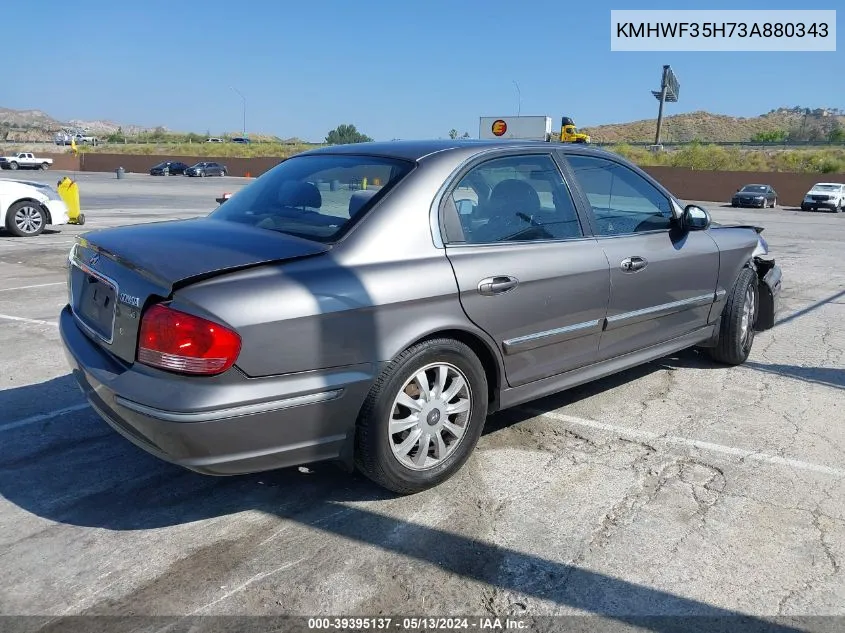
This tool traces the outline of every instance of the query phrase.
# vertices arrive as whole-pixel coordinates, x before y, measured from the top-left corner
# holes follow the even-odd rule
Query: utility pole
[[[665,102],[677,102],[678,100],[680,87],[677,78],[669,65],[664,65],[661,80],[661,87],[659,91],[652,91],[653,96],[659,100],[659,107],[655,137],[655,142],[652,148],[658,152],[661,148],[661,135],[664,107]]]
[[[666,98],[667,88],[664,79],[661,89],[659,100],[659,107],[654,145],[659,147],[661,138],[661,132],[663,116],[664,106]]]
[[[235,88],[231,87],[232,90],[241,97],[243,105],[243,128],[242,132],[245,139],[246,137],[246,100],[243,94]]]
[[[518,84],[515,80],[513,80],[513,84],[515,85],[517,91],[518,97],[518,112],[517,116],[519,117],[521,114],[521,91]]]

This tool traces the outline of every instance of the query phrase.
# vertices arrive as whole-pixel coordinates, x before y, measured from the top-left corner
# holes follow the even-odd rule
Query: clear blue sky
[[[658,88],[662,64],[671,64],[681,81],[681,101],[667,106],[666,114],[700,110],[750,117],[782,106],[845,107],[845,54],[840,37],[836,53],[639,53],[610,51],[610,10],[681,8],[684,3],[663,1],[483,0],[343,0],[142,1],[88,0],[53,7],[41,2],[5,1],[3,20],[8,48],[0,73],[0,106],[22,109],[40,109],[57,118],[106,119],[126,123],[216,134],[241,130],[242,102],[231,86],[245,94],[248,132],[320,140],[339,123],[352,123],[375,139],[445,137],[452,128],[478,135],[478,116],[516,114],[518,81],[523,114],[573,117],[579,126],[653,118],[658,107],[649,90]],[[688,9],[835,9],[839,1],[810,6],[791,0],[748,0],[739,6],[734,2],[690,3]]]

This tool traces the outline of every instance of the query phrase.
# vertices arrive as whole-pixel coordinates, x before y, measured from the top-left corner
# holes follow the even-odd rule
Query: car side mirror
[[[471,215],[475,209],[475,204],[469,199],[461,199],[456,201],[456,205],[459,215]]]
[[[689,205],[684,208],[682,219],[682,227],[686,230],[704,230],[710,227],[711,221],[711,217],[707,210],[697,205]]]

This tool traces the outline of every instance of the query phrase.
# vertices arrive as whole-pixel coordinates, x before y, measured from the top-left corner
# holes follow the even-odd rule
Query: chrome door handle
[[[648,262],[642,257],[636,256],[623,259],[620,263],[620,268],[626,272],[635,272],[641,270],[646,267]]]
[[[480,281],[478,285],[478,292],[483,295],[490,296],[505,293],[515,288],[520,283],[516,278],[509,276],[495,276],[486,278]]]

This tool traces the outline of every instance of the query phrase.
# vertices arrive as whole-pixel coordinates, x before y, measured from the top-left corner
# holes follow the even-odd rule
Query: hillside
[[[813,109],[796,107],[792,108],[781,108],[759,116],[745,118],[699,111],[668,116],[664,116],[661,136],[663,142],[685,142],[698,140],[705,142],[727,142],[752,141],[757,134],[781,132],[798,140],[821,140],[826,138],[832,130],[845,128],[845,113],[837,109]],[[594,142],[610,143],[631,142],[653,142],[656,128],[656,118],[625,123],[602,125],[582,129],[592,136]]]
[[[0,107],[0,141],[17,142],[52,142],[55,133],[65,129],[80,130],[91,134],[103,136],[114,133],[120,128],[125,134],[134,135],[152,131],[141,126],[120,124],[111,121],[97,120],[90,121],[77,119],[66,121],[59,121],[41,110],[16,110]]]

